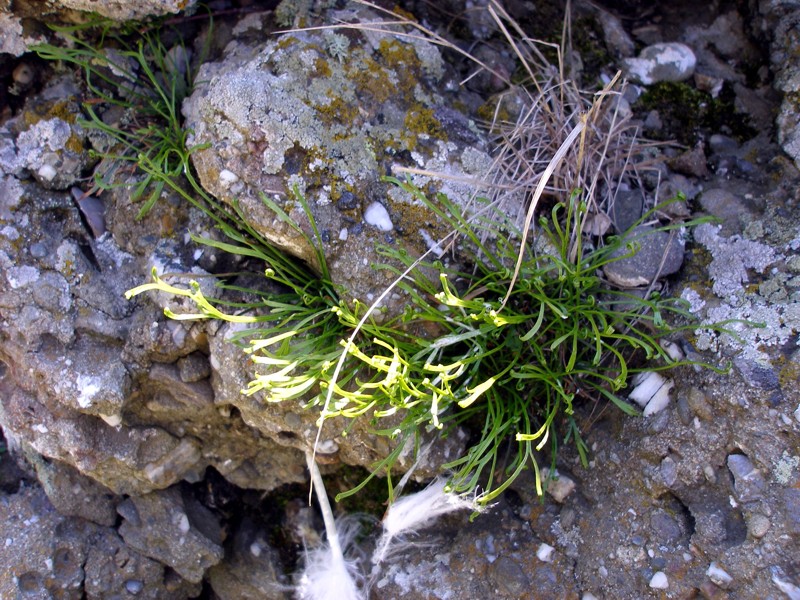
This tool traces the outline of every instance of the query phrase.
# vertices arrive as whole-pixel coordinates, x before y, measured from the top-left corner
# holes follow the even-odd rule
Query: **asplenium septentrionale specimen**
[[[637,411],[617,394],[635,372],[695,364],[670,357],[659,342],[665,336],[696,327],[682,302],[652,294],[646,298],[608,287],[598,275],[602,266],[636,253],[635,245],[624,247],[623,237],[609,237],[602,246],[584,246],[582,224],[587,213],[578,190],[539,218],[539,251],[525,248],[517,279],[508,293],[519,248],[507,240],[519,239],[519,232],[489,209],[480,220],[469,221],[444,194],[432,201],[409,182],[390,180],[427,205],[458,234],[462,268],[417,259],[393,246],[378,248],[396,266],[380,265],[399,274],[395,284],[411,299],[403,315],[380,323],[365,317],[366,306],[339,302],[325,272],[314,288],[309,282],[291,284],[289,295],[279,299],[265,297],[257,315],[234,318],[260,324],[258,329],[241,332],[244,348],[261,370],[243,393],[262,394],[266,402],[303,397],[309,409],[323,407],[322,417],[369,418],[376,433],[395,439],[395,449],[373,472],[387,472],[408,440],[427,430],[446,435],[461,426],[473,432],[466,452],[443,466],[450,475],[449,490],[460,494],[481,491],[480,502],[490,502],[526,468],[538,470],[537,453],[549,446],[553,462],[556,449],[565,442],[574,443],[584,463],[588,455],[573,408],[580,399],[607,399],[630,415]],[[228,318],[194,286],[187,290],[171,286],[154,274],[154,282],[129,291],[129,296],[153,289],[191,297],[201,312],[175,318]],[[320,237],[316,238],[320,261],[324,264]],[[413,332],[437,330],[435,337]],[[332,367],[341,359],[342,369]]]

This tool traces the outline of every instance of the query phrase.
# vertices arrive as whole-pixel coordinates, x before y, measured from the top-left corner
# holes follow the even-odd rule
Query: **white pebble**
[[[706,574],[711,580],[715,584],[724,589],[733,581],[733,578],[725,571],[714,562],[712,562],[706,572]]]
[[[372,202],[367,208],[364,213],[364,219],[367,223],[376,227],[380,230],[388,232],[394,228],[388,212],[382,204],[378,202]]]
[[[256,542],[253,542],[250,546],[250,551],[253,556],[258,557],[261,555],[262,550],[260,544]]]
[[[116,427],[120,425],[122,421],[121,415],[118,414],[114,415],[108,415],[100,414],[101,419],[105,422],[112,427]]]
[[[667,575],[660,571],[654,574],[649,583],[649,586],[654,589],[667,589],[669,585]]]
[[[184,534],[188,533],[190,529],[190,525],[188,517],[185,513],[182,513],[178,521],[179,530]]]
[[[222,169],[219,174],[219,181],[223,186],[228,187],[233,184],[239,181],[239,177],[231,171],[226,169]]]
[[[44,164],[39,168],[37,172],[39,176],[43,179],[47,181],[52,181],[56,177],[57,173],[56,169],[52,165],[48,164]]]
[[[339,233],[338,239],[341,241],[346,241],[348,238],[349,233],[347,228],[342,228]]]
[[[545,543],[543,543],[538,547],[536,555],[542,562],[553,562],[553,555],[555,548]]]
[[[628,398],[644,408],[643,415],[645,417],[653,415],[663,410],[669,404],[669,392],[674,385],[674,381],[668,380],[659,374],[654,372],[643,372],[634,377],[633,382],[634,388]]]

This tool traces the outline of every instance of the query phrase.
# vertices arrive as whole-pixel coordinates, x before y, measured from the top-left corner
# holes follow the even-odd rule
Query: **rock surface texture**
[[[702,324],[728,321],[729,334],[703,327],[685,331],[669,347],[691,359],[720,366],[722,373],[685,366],[673,374],[659,408],[635,418],[590,402],[575,403],[575,417],[587,446],[588,468],[570,445],[556,459],[541,502],[532,470],[524,473],[493,507],[470,522],[468,513],[450,514],[366,578],[374,600],[401,598],[800,598],[800,193],[799,64],[800,3],[788,0],[701,6],[690,13],[676,4],[629,1],[575,4],[573,40],[581,39],[570,76],[607,81],[622,67],[637,81],[618,100],[645,134],[684,142],[684,147],[653,148],[638,187],[610,190],[609,233],[622,234],[657,203],[680,191],[686,198],[656,214],[663,222],[710,214],[718,220],[687,231],[646,235],[648,220],[627,238],[643,252],[607,267],[603,277],[629,288],[662,285],[662,293],[681,297]],[[176,299],[155,295],[126,301],[124,292],[146,281],[152,268],[196,279],[210,297],[238,303],[250,281],[265,292],[264,265],[192,242],[189,235],[217,236],[208,217],[167,191],[142,220],[127,186],[98,193],[89,183],[97,162],[81,105],[97,101],[73,72],[42,66],[29,47],[47,34],[30,19],[82,18],[85,9],[119,20],[189,11],[193,2],[0,2],[0,428],[0,598],[292,598],[294,566],[321,540],[321,520],[309,505],[305,452],[313,445],[319,413],[298,400],[275,404],[242,393],[256,368],[231,339],[239,325],[167,320],[163,308],[186,309]],[[427,40],[409,24],[383,33],[347,27],[275,34],[279,26],[386,21],[416,11],[417,25],[467,37],[453,41],[493,64],[523,75],[490,13],[446,2],[447,20],[429,4],[405,2],[394,16],[361,6],[284,0],[274,11],[257,12],[249,1],[216,3],[212,59],[198,65],[197,87],[182,107],[199,181],[210,194],[229,205],[238,204],[249,222],[276,245],[319,269],[309,220],[293,190],[304,195],[334,278],[346,297],[372,300],[387,286],[375,245],[386,244],[422,255],[445,229],[423,205],[382,181],[382,175],[407,173],[431,195],[442,192],[466,205],[492,163],[492,142],[479,120],[489,95],[504,91],[504,83]],[[351,488],[395,448],[367,421],[326,423],[318,456],[331,496]],[[561,31],[562,8],[538,1],[535,23],[527,6],[511,1],[503,5],[537,38],[549,17],[552,31]],[[381,517],[387,484],[378,478],[339,508]],[[453,434],[432,447],[416,474],[430,476],[460,452],[463,439]],[[262,194],[300,224],[302,235],[273,216]],[[384,302],[389,315],[408,303],[399,293]],[[402,471],[414,462],[410,445],[397,462]],[[118,182],[136,184],[139,176],[121,168]],[[373,542],[370,531],[359,548],[365,556]]]

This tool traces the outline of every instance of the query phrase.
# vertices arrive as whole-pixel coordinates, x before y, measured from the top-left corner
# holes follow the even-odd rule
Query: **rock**
[[[759,539],[764,537],[770,529],[771,525],[769,518],[761,514],[754,514],[747,520],[748,532],[753,538]]]
[[[660,469],[661,475],[665,485],[669,488],[676,484],[677,478],[677,465],[675,461],[672,457],[668,456],[661,461]]]
[[[645,48],[638,57],[623,59],[622,65],[627,76],[636,82],[648,85],[664,81],[671,82],[678,82],[687,80],[693,75],[696,63],[696,58],[691,48],[684,44],[674,42],[654,44]]]
[[[182,600],[200,593],[201,585],[187,582],[161,564],[143,556],[125,545],[113,529],[102,527],[79,518],[60,516],[39,487],[22,487],[19,493],[4,497],[0,503],[0,538],[5,542],[0,545],[0,563],[4,567],[0,575],[0,598],[49,598],[54,597],[77,600],[84,597],[103,598],[129,597],[132,589],[138,590],[135,597],[148,599]]]
[[[234,41],[220,62],[204,64],[197,78],[200,84],[184,105],[187,128],[194,132],[190,144],[209,144],[191,155],[204,189],[225,202],[238,201],[245,219],[275,245],[319,269],[318,258],[312,244],[321,243],[333,282],[340,286],[346,299],[358,298],[366,302],[379,295],[392,279],[386,272],[368,268],[372,262],[380,262],[374,245],[388,242],[420,254],[429,247],[420,229],[436,240],[444,234],[443,224],[430,212],[398,188],[379,182],[381,176],[402,166],[429,172],[447,171],[447,178],[413,175],[417,185],[430,186],[456,200],[469,197],[472,189],[464,180],[483,172],[492,163],[479,132],[469,120],[446,104],[437,85],[445,70],[437,47],[409,37],[350,30],[349,38],[331,31],[290,33],[252,47]],[[310,219],[292,195],[295,187],[303,194],[319,231],[335,232],[309,243]],[[258,195],[267,193],[301,228],[300,232],[279,220]],[[348,8],[336,15],[347,20],[358,18],[376,22],[378,17],[362,8]],[[331,55],[332,44],[343,37],[348,41],[345,61]],[[385,306],[391,313],[403,308],[405,300],[388,298]],[[220,180],[220,172],[232,172],[238,180],[231,185]]]
[[[744,220],[751,220],[753,216],[744,204],[743,199],[736,194],[723,188],[712,188],[702,192],[700,196],[700,204],[703,210],[723,220],[724,224],[724,230],[729,234],[738,232]]]
[[[617,59],[632,57],[635,51],[635,43],[625,29],[620,19],[612,13],[602,9],[597,9],[597,18],[602,28],[605,43],[613,57]]]
[[[733,581],[733,577],[729,574],[715,562],[712,562],[707,569],[706,574],[712,582],[723,589],[727,589]]]
[[[259,528],[250,518],[244,518],[239,526],[226,544],[226,556],[224,561],[211,567],[208,572],[208,580],[217,597],[221,600],[260,600],[272,598],[276,599],[286,597],[282,590],[286,588],[286,582],[282,581],[277,570],[279,559],[277,551],[271,547],[267,541],[270,537],[269,532]]]
[[[650,580],[649,587],[656,589],[669,589],[669,584],[668,579],[666,574],[661,571],[659,571],[654,574]]]
[[[30,46],[42,40],[25,35],[21,18],[8,12],[2,11],[0,14],[0,53],[9,54],[13,56],[21,56],[27,52]]]
[[[744,239],[738,236],[720,237],[721,226],[709,224],[703,224],[695,228],[694,233],[695,240],[706,247],[712,253],[713,259],[707,270],[714,283],[712,289],[718,297],[726,298],[742,290],[742,283],[747,283],[749,279],[746,269],[753,269],[760,273],[776,259],[775,251],[767,245]]]
[[[682,267],[684,244],[675,233],[654,230],[651,226],[638,226],[623,238],[624,245],[611,255],[618,258],[603,267],[604,273],[612,283],[621,287],[629,288],[650,285],[656,278],[664,277],[676,272]],[[635,255],[621,258],[631,252],[628,246],[633,243]]]
[[[653,532],[654,540],[660,544],[672,544],[683,538],[684,532],[679,522],[672,516],[663,510],[658,510],[651,515],[650,522],[650,526]]]
[[[546,482],[546,491],[554,500],[560,504],[564,503],[567,497],[575,491],[576,485],[575,481],[569,477],[556,471],[552,475],[552,480],[550,477],[550,472],[548,468],[542,468],[541,471],[542,480]]]
[[[126,544],[145,555],[171,567],[186,580],[197,583],[201,581],[206,570],[221,561],[224,555],[222,545],[222,534],[219,524],[211,513],[190,497],[182,495],[179,489],[173,488],[141,496],[132,497],[120,504],[117,510],[124,519],[118,530]]]
[[[610,215],[614,224],[615,231],[619,234],[626,232],[633,227],[636,222],[639,221],[646,211],[647,199],[643,190],[637,189],[630,190],[620,189],[616,194]]]
[[[800,166],[800,121],[797,116],[800,111],[796,97],[800,91],[800,69],[792,57],[796,56],[800,42],[796,32],[800,17],[800,8],[790,3],[764,2],[763,12],[771,22],[769,30],[773,35],[773,42],[770,47],[770,60],[775,73],[775,88],[784,94],[776,121],[778,129],[778,140],[786,153],[794,159],[796,165]]]
[[[750,460],[747,456],[740,454],[730,454],[727,459],[727,465],[734,478],[734,485],[738,500],[744,503],[751,502],[760,499],[763,495],[766,483],[760,472],[755,468]]]
[[[111,527],[116,523],[116,499],[113,493],[108,489],[80,473],[72,467],[57,461],[46,461],[36,454],[31,454],[30,458],[36,469],[37,477],[50,501],[60,514],[68,516],[77,516],[102,526]]]
[[[114,0],[105,1],[99,4],[90,0],[58,0],[58,4],[64,8],[90,13],[96,13],[119,22],[144,19],[146,17],[152,17],[173,14],[189,9],[195,4],[197,0],[134,0],[130,1]]]

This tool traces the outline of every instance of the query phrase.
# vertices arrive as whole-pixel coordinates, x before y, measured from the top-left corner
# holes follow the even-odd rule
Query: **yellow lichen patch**
[[[327,60],[322,57],[318,57],[314,63],[314,67],[313,76],[318,77],[323,77],[327,78],[331,76],[332,72],[329,64]]]
[[[371,57],[365,56],[359,61],[353,61],[348,65],[346,74],[348,79],[353,82],[359,93],[369,95],[378,103],[384,103],[399,93],[397,87],[391,80],[386,69]]]
[[[790,385],[800,383],[800,363],[792,360],[787,360],[785,365],[779,370],[778,379],[781,388],[785,388]]]
[[[81,138],[73,133],[66,142],[65,147],[66,149],[75,153],[80,153],[84,151],[84,146]]]
[[[437,139],[446,140],[446,134],[440,122],[435,116],[433,110],[418,105],[410,110],[409,110],[404,121],[405,130],[404,137],[410,148],[416,147],[419,136],[426,136]]]
[[[336,124],[340,124],[346,126],[353,126],[356,122],[359,116],[358,108],[354,104],[346,102],[341,98],[335,95],[333,91],[329,91],[328,95],[330,102],[324,105],[318,105],[314,107],[323,123],[329,126]]]

